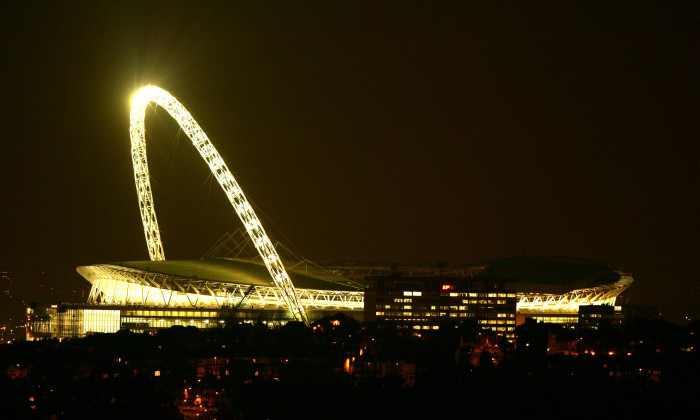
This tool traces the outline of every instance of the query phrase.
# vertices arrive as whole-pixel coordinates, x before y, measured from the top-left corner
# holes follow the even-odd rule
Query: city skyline
[[[249,6],[172,7],[166,3],[64,8],[16,4],[7,6],[0,27],[8,65],[2,70],[4,143],[2,188],[5,236],[0,264],[16,269],[15,289],[25,294],[39,286],[25,280],[46,269],[70,290],[87,285],[74,270],[77,266],[104,262],[148,259],[133,181],[128,118],[131,95],[148,82],[168,90],[190,110],[228,164],[271,235],[308,259],[462,264],[517,255],[565,255],[620,265],[632,273],[636,282],[626,293],[635,303],[655,304],[674,321],[699,316],[698,243],[698,109],[697,6],[670,5],[658,10],[599,3],[568,9],[409,5],[402,10],[349,6],[344,9]],[[241,226],[222,193],[185,135],[163,110],[147,113],[153,190],[168,258],[198,258],[225,232]]]

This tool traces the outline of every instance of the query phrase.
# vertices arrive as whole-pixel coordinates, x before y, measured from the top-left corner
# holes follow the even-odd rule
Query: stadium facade
[[[619,268],[605,264],[571,258],[541,257],[509,258],[454,268],[353,264],[315,264],[308,260],[284,258],[288,271],[311,322],[341,312],[358,320],[395,322],[400,328],[416,330],[436,329],[446,321],[458,322],[471,317],[484,329],[512,340],[514,328],[530,316],[539,321],[567,324],[579,324],[581,312],[590,312],[589,305],[615,306],[617,298],[634,280]],[[27,337],[33,339],[48,337],[75,337],[97,332],[113,332],[126,329],[138,332],[152,331],[177,325],[204,328],[218,328],[229,322],[261,322],[271,325],[279,325],[294,320],[264,266],[252,253],[243,232],[227,236],[226,244],[218,243],[214,250],[225,257],[191,260],[137,261],[83,266],[76,269],[92,286],[87,303],[53,305],[30,309]],[[277,244],[281,254],[289,256],[289,252]]]

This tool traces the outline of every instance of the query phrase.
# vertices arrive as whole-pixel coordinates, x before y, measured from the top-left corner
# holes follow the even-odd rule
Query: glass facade
[[[57,305],[36,305],[27,309],[27,341],[45,338],[58,338],[81,337],[94,333],[112,333],[127,329],[138,333],[151,332],[176,326],[192,326],[201,329],[222,327],[227,321],[252,323],[259,322],[273,326],[283,325],[292,320],[291,315],[286,309],[246,309],[234,311],[229,308],[214,309],[210,308],[200,308],[144,307],[90,304],[61,304]],[[339,312],[335,311],[309,311],[310,319],[318,319]],[[350,317],[356,314],[350,311]]]
[[[54,338],[83,337],[92,333],[111,333],[119,331],[121,327],[120,310],[111,308],[78,307],[66,305],[51,305],[27,309],[27,339],[32,340],[44,338]]]

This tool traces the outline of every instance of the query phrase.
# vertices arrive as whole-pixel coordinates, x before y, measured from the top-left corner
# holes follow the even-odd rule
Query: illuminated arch
[[[169,93],[157,87],[149,85],[139,90],[133,99],[130,116],[130,130],[132,159],[139,204],[147,245],[151,260],[164,260],[165,258],[154,206],[146,155],[145,127],[144,122],[146,109],[148,102],[154,102],[166,109],[192,141],[221,186],[245,227],[276,285],[282,291],[281,295],[291,313],[296,320],[308,323],[306,312],[299,300],[294,287],[274,247],[242,191],[224,162],[203,131],[187,110]]]

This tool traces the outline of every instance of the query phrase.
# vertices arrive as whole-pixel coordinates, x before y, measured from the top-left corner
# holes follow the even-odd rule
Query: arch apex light
[[[146,155],[145,124],[145,113],[148,102],[154,102],[168,111],[191,140],[219,183],[246,229],[276,285],[282,291],[281,295],[293,317],[297,320],[308,324],[307,314],[300,302],[293,284],[272,244],[242,190],[227,167],[223,160],[200,127],[190,114],[171,94],[155,86],[148,85],[139,90],[133,98],[130,115],[131,152],[140,211],[147,245],[151,260],[165,260],[164,253],[154,206]]]

